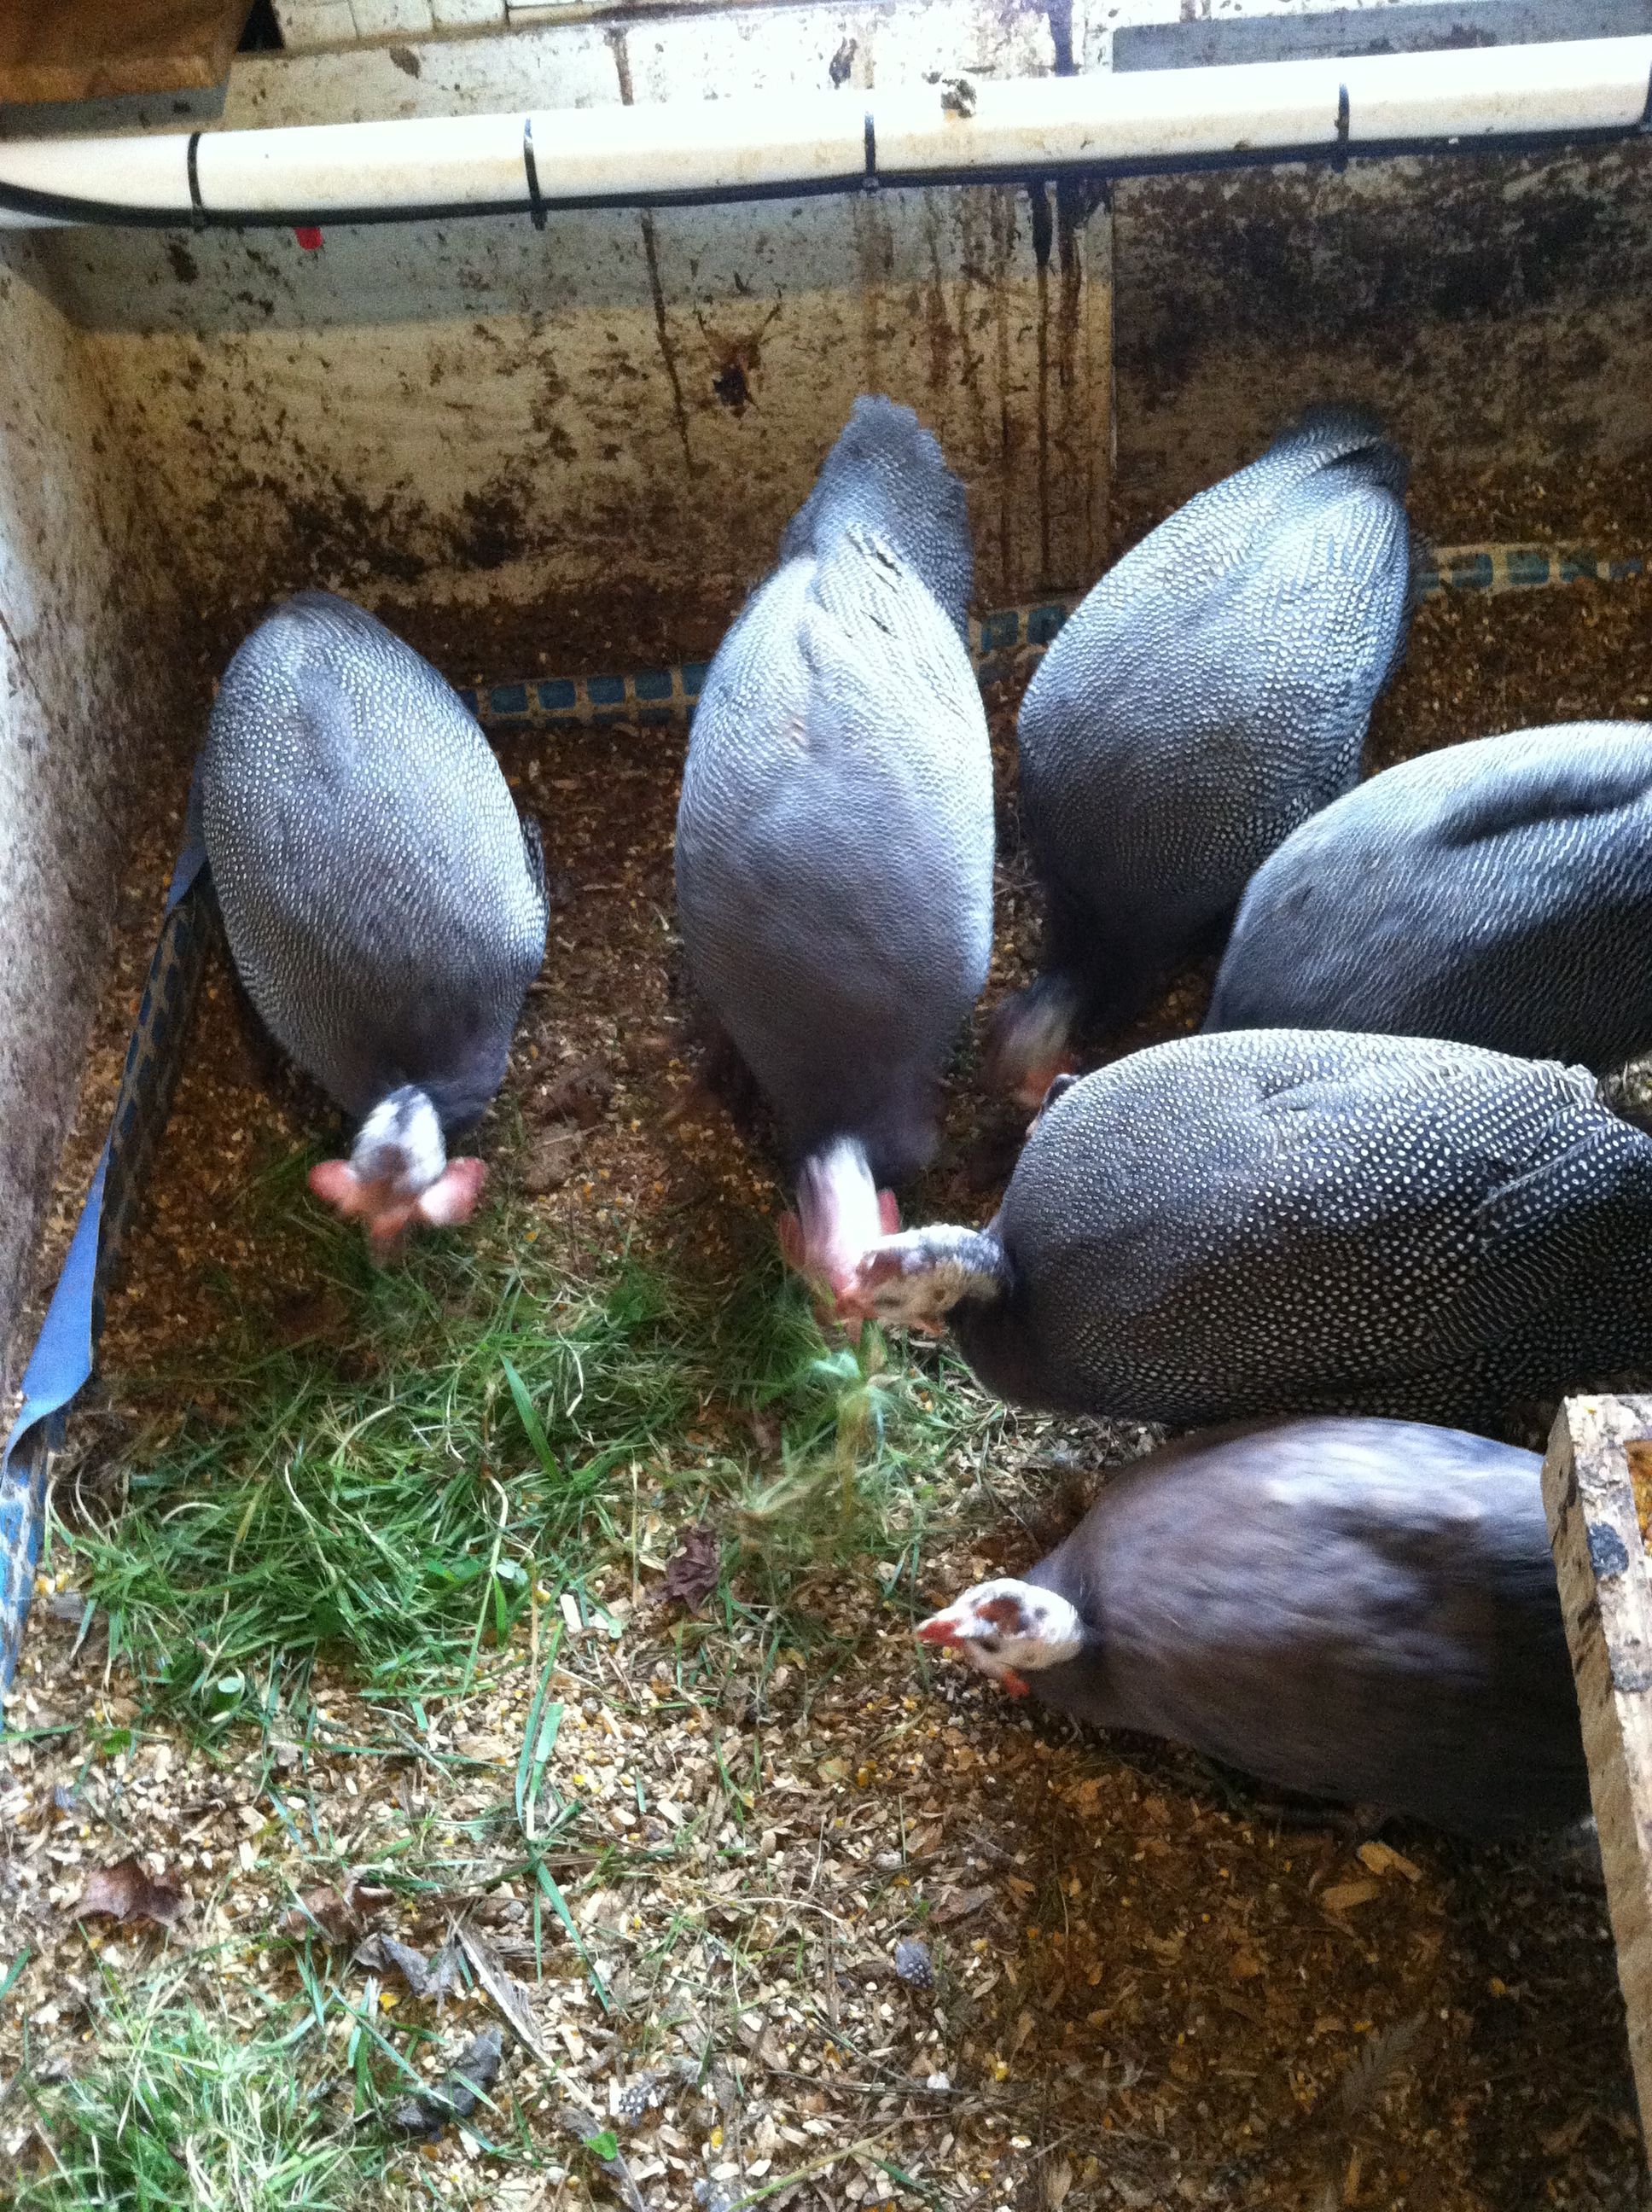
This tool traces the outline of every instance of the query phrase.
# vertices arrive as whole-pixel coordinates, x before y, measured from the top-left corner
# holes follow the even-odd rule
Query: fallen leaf
[[[1386,2089],[1399,2069],[1414,2058],[1427,2027],[1427,2014],[1420,2012],[1403,2019],[1370,2038],[1345,2075],[1338,2090],[1338,2101],[1345,2119],[1352,2120],[1366,2111]]]
[[[120,1923],[145,1922],[165,1928],[174,1927],[185,1911],[188,1902],[180,1891],[167,1882],[151,1879],[135,1854],[109,1868],[93,1871],[71,1915],[76,1920],[93,1917],[107,1917]]]
[[[540,1093],[543,1108],[548,1118],[570,1121],[585,1128],[594,1125],[602,1116],[614,1088],[612,1076],[599,1060],[590,1058],[570,1066]]]
[[[1071,2188],[1074,2177],[1074,2171],[1070,2162],[1065,2160],[1047,2168],[1044,2176],[1044,2200],[1048,2212],[1059,2212]]]
[[[662,1592],[665,1600],[682,1603],[690,1611],[696,1610],[717,1586],[720,1571],[720,1541],[714,1529],[702,1523],[687,1529],[666,1569]]]
[[[512,1978],[492,1946],[474,1929],[465,1925],[458,1930],[456,1938],[481,1983],[513,2032],[547,2070],[556,2075],[560,2069],[558,2060],[550,2052],[533,2013],[528,1991]]]
[[[459,1975],[459,1948],[451,1939],[428,1962],[422,1954],[388,1934],[376,1934],[357,1947],[353,1963],[381,1975],[394,1972],[414,1997],[440,1996],[455,1984]]]
[[[993,1901],[994,1894],[993,1888],[983,1887],[967,1890],[950,1890],[944,1893],[931,1915],[932,1922],[937,1924],[945,1924],[969,1916]]]
[[[272,1310],[267,1332],[275,1342],[288,1348],[323,1336],[337,1339],[343,1334],[349,1320],[349,1311],[341,1295],[331,1286],[297,1291],[278,1300]]]
[[[319,1932],[327,1942],[343,1943],[360,1931],[360,1922],[336,1888],[325,1885],[313,1888],[302,1895],[298,1903],[281,1912],[276,1923],[279,1933],[295,1938]]]
[[[395,2106],[389,2116],[390,2124],[400,2132],[428,2139],[439,2135],[450,2122],[467,2119],[475,2110],[481,2094],[490,2088],[497,2076],[502,2058],[503,2039],[500,2028],[491,2026],[480,2032],[465,2048],[439,2087],[422,2091]]]
[[[524,1192],[535,1197],[547,1194],[565,1186],[578,1164],[584,1140],[576,1128],[557,1127],[543,1133],[533,1146],[520,1177]]]

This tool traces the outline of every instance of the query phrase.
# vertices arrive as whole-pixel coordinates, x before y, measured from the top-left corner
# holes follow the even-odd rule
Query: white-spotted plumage
[[[1247,889],[1214,990],[1207,1029],[1319,1026],[1445,1037],[1531,1057],[1576,1060],[1604,1073],[1652,1045],[1652,723],[1579,723],[1517,732],[1445,748],[1377,775],[1304,823],[1270,857]]]
[[[1170,1738],[1287,1790],[1415,1816],[1483,1838],[1572,1823],[1588,1808],[1588,1774],[1535,1455],[1455,1430],[1379,1419],[1313,1417],[1194,1434],[1110,1475],[1090,1511],[1022,1581],[981,1584],[917,1630],[1005,1684],[1084,1723]]]
[[[981,1255],[951,1316],[963,1350],[987,1382],[1011,1400],[1056,1410],[1185,1425],[1318,1407],[1466,1422],[1501,1418],[1515,1401],[1546,1399],[1644,1365],[1652,1356],[1652,1139],[1606,1109],[1588,1073],[1435,1041],[1285,1030],[1199,1035],[1128,1055],[1055,1097],[1029,1137],[996,1220],[969,1249]],[[891,1273],[891,1301],[909,1314],[920,1291],[924,1239],[932,1238],[937,1284],[952,1279],[963,1231],[943,1226],[870,1248],[851,1296],[876,1313],[880,1275]]]
[[[1156,977],[1230,915],[1253,872],[1293,829],[1353,783],[1372,703],[1401,654],[1411,584],[1405,460],[1368,416],[1353,409],[1314,410],[1254,462],[1193,498],[1108,571],[1060,632],[1029,684],[1017,720],[1021,811],[1049,909],[1044,976],[1005,1018],[1006,1073],[1054,1062],[1048,1031],[1063,1031],[1080,1003],[1108,1019],[1126,1017]]]
[[[543,958],[546,916],[537,831],[523,824],[483,732],[434,669],[365,611],[326,592],[305,592],[273,611],[234,655],[216,699],[197,775],[198,816],[232,955],[254,1006],[277,1042],[353,1116],[371,1117],[398,1091],[423,1095],[403,1117],[410,1143],[398,1173],[441,1172],[439,1136],[476,1120],[499,1087],[524,996]],[[368,1139],[368,1152],[387,1161],[383,1145]]]

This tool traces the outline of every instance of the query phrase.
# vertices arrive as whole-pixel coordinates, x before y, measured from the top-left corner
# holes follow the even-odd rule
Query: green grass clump
[[[116,1523],[74,1536],[76,1579],[107,1615],[112,1653],[149,1689],[210,1721],[244,1715],[268,1693],[270,1662],[287,1669],[320,1652],[339,1654],[370,1689],[414,1696],[467,1674],[484,1638],[504,1641],[539,1578],[575,1582],[621,1530],[611,1508],[614,1470],[677,1437],[698,1402],[682,1316],[659,1277],[624,1264],[595,1284],[571,1284],[525,1247],[513,1257],[454,1249],[425,1256],[417,1266],[335,1281],[346,1340],[258,1351],[254,1332],[179,1382],[210,1397],[215,1419],[190,1418],[130,1476],[126,1510]]]
[[[21,2212],[171,2212],[185,2204],[224,2212],[341,2212],[384,2170],[383,2135],[329,2117],[297,2069],[277,2014],[247,2027],[188,2002],[158,1996],[152,2007],[125,2000],[112,1987],[96,2008],[97,2055],[89,2068],[32,2093],[46,2160],[33,2172],[15,2176],[13,2201]]]
[[[159,1388],[168,1403],[196,1406],[129,1469],[125,1514],[70,1536],[76,1582],[107,1618],[112,1658],[131,1668],[149,1699],[184,1710],[199,1727],[270,1715],[295,1671],[322,1654],[342,1662],[368,1693],[411,1699],[462,1687],[487,1646],[503,1644],[529,1605],[585,1579],[629,1547],[640,1481],[650,1504],[690,1521],[733,1498],[747,1542],[780,1574],[820,1557],[903,1541],[927,1507],[938,1462],[956,1442],[995,1418],[953,1364],[911,1368],[869,1329],[858,1349],[823,1336],[801,1287],[765,1262],[734,1283],[692,1281],[628,1260],[604,1263],[578,1281],[507,1217],[477,1238],[422,1246],[404,1267],[374,1269],[356,1241],[319,1222],[309,1231],[326,1331],[304,1344],[271,1345],[272,1321],[232,1303],[236,1325]]]

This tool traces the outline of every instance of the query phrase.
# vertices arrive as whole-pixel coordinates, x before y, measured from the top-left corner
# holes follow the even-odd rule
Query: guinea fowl
[[[987,1384],[1008,1400],[1039,1407],[1184,1425],[1309,1409],[1364,1412],[1473,1424],[1646,1363],[1652,1352],[1652,1139],[1608,1111],[1588,1073],[1436,1041],[1264,1030],[1199,1036],[1156,1046],[1056,1089],[1023,1151],[996,1219],[986,1231],[931,1226],[869,1247],[841,1303],[844,1312],[936,1329],[949,1311],[963,1352]]]
[[[327,592],[307,592],[276,609],[241,645],[227,671],[211,714],[193,799],[233,959],[255,1009],[278,1043],[361,1125],[349,1160],[329,1160],[311,1170],[310,1188],[387,1249],[412,1225],[467,1220],[484,1179],[481,1160],[447,1158],[446,1137],[475,1121],[499,1089],[524,997],[543,959],[547,919],[538,828],[519,817],[509,789],[480,728],[434,668],[366,611]]]
[[[1084,1723],[1169,1738],[1293,1793],[1376,1808],[1488,1840],[1571,1823],[1588,1812],[1588,1774],[1535,1455],[1455,1431],[1384,1420],[1321,1418],[1197,1436],[1157,1452],[1112,1479],[1083,1522],[1024,1578],[979,1584],[918,1628],[925,1641],[953,1650],[981,1672]]]
[[[1081,1018],[1113,1025],[1133,1014],[1168,969],[1213,940],[1259,865],[1300,823],[1354,782],[1372,704],[1401,656],[1411,583],[1405,459],[1364,412],[1340,408],[1314,410],[1252,464],[1193,498],[1106,574],[1052,643],[1025,694],[1017,726],[1022,814],[1048,909],[1042,975],[999,1013],[991,1055],[993,1077],[1033,1106],[1060,1068]]]
[[[1381,773],[1300,827],[1265,864],[1245,894],[1218,980],[1206,1028],[1323,1027],[1450,1038],[1517,1054],[1575,1060],[1605,1072],[1652,1046],[1652,969],[1644,955],[1652,927],[1652,723],[1584,723],[1527,730],[1452,746]]]
[[[781,1225],[788,1257],[834,1290],[844,1285],[863,1247],[891,1224],[893,1200],[878,1187],[919,1170],[934,1150],[938,1069],[984,982],[990,953],[993,838],[991,768],[984,712],[963,637],[972,567],[964,493],[914,413],[884,398],[861,398],[780,545],[780,564],[750,600],[712,662],[693,723],[677,827],[675,884],[690,976],[773,1109],[798,1188],[798,1216]]]

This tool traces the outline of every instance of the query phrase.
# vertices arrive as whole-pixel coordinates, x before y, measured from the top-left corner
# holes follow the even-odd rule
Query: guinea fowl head
[[[892,1194],[878,1189],[862,1144],[852,1138],[837,1138],[809,1156],[798,1174],[797,1211],[781,1217],[779,1238],[785,1260],[841,1311],[841,1301],[853,1282],[859,1261],[866,1248],[898,1226],[898,1213]]]
[[[439,1118],[428,1097],[416,1086],[404,1086],[384,1099],[363,1122],[349,1160],[325,1160],[311,1170],[307,1182],[313,1194],[336,1208],[345,1219],[361,1219],[375,1250],[392,1252],[415,1225],[443,1226],[466,1222],[475,1210],[485,1176],[485,1164],[477,1158],[447,1159]]]
[[[992,1299],[1001,1294],[1007,1277],[1003,1252],[993,1233],[944,1224],[932,1224],[919,1230],[883,1237],[863,1246],[847,1285],[838,1296],[840,1314],[938,1336],[950,1311],[965,1298]]]
[[[1055,1592],[1014,1578],[1000,1578],[971,1587],[949,1607],[920,1623],[915,1632],[920,1640],[956,1652],[978,1670],[999,1682],[1013,1696],[1028,1694],[1025,1674],[1062,1663],[1078,1656],[1084,1641],[1083,1624],[1072,1604]]]

